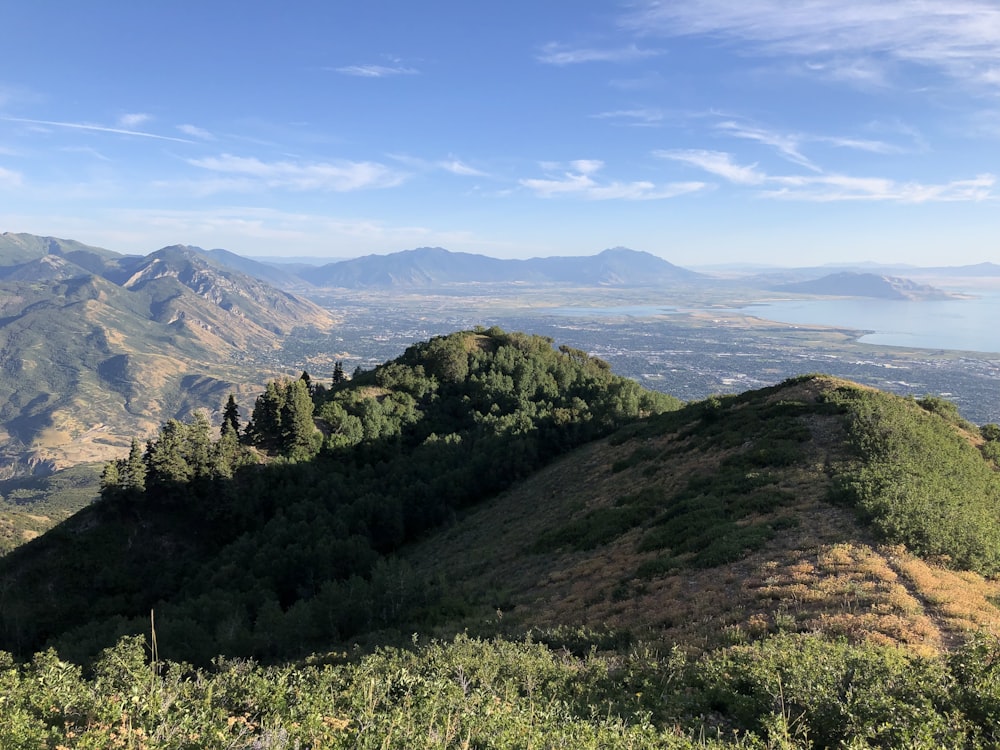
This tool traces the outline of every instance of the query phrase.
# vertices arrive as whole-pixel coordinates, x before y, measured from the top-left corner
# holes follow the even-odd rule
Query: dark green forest
[[[322,384],[309,377],[270,382],[243,425],[236,402],[228,404],[218,440],[211,440],[212,427],[202,415],[187,424],[171,419],[144,447],[134,440],[129,456],[105,467],[101,502],[0,561],[5,604],[0,611],[0,647],[23,656],[50,644],[74,660],[88,660],[121,635],[145,632],[149,610],[156,610],[163,654],[205,665],[217,654],[252,656],[266,660],[298,656],[380,630],[420,624],[442,596],[446,581],[418,581],[390,554],[581,443],[603,436],[629,421],[682,406],[679,401],[612,374],[605,362],[568,348],[555,349],[550,339],[492,329],[459,333],[415,345],[396,360],[348,379],[341,374]]]

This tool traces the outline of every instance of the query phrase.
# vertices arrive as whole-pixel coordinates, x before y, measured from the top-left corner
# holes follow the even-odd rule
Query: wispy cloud
[[[725,152],[691,149],[683,150],[657,150],[652,153],[656,157],[684,163],[693,166],[737,184],[754,185],[762,183],[767,179],[767,175],[757,169],[756,165],[740,165],[734,162],[732,155]]]
[[[803,153],[804,146],[809,143],[826,145],[877,154],[894,154],[905,153],[908,149],[881,140],[810,133],[786,133],[730,119],[718,123],[713,127],[716,131],[734,137],[759,143],[773,148],[785,159],[795,164],[817,172],[822,170]]]
[[[775,148],[783,157],[796,164],[814,170],[819,170],[800,150],[801,136],[782,133],[748,125],[734,121],[727,121],[716,124],[716,128],[732,136],[758,142]]]
[[[132,130],[146,122],[150,121],[152,119],[150,115],[145,113],[127,113],[119,117],[118,122],[119,127],[126,129]]]
[[[205,190],[212,192],[221,192],[227,190],[254,190],[264,188],[276,188],[297,191],[318,190],[340,192],[393,187],[402,183],[408,176],[376,162],[356,162],[348,161],[326,162],[263,161],[256,158],[224,154],[219,156],[187,160],[190,165],[221,175],[224,179],[203,183]]]
[[[88,123],[53,121],[0,116],[0,120],[49,127],[61,128],[105,133],[185,143],[193,143],[192,140],[123,128],[109,127]]]
[[[905,182],[881,177],[859,177],[834,173],[801,175],[770,175],[758,169],[756,165],[740,165],[726,152],[691,150],[662,150],[654,152],[654,156],[687,164],[722,178],[736,185],[760,187],[759,195],[766,197],[815,202],[863,201],[909,203],[980,201],[996,198],[992,190],[997,180],[993,174],[982,174],[970,179],[954,180],[937,184],[911,181]]]
[[[828,175],[797,177],[774,177],[769,179],[780,186],[763,194],[771,197],[818,202],[853,201],[865,201],[911,203],[946,202],[978,202],[994,198],[993,189],[997,179],[991,174],[983,174],[970,179],[956,180],[938,184],[930,184],[915,182],[903,182],[882,178],[862,178],[834,174]]]
[[[404,154],[395,154],[387,154],[392,159],[414,170],[424,172],[431,172],[437,170],[442,170],[458,176],[479,177],[490,177],[488,173],[474,167],[452,156],[446,159],[438,160],[431,160]]]
[[[558,175],[552,175],[542,178],[521,179],[519,184],[535,193],[538,197],[549,198],[564,196],[582,198],[588,200],[648,200],[665,199],[699,191],[708,187],[704,182],[682,182],[659,185],[649,181],[626,182],[614,181],[600,182],[593,176],[603,168],[603,162],[596,160],[578,160],[570,163],[570,168]],[[557,165],[546,163],[541,166],[549,172]]]
[[[584,63],[599,62],[626,63],[657,56],[663,53],[659,50],[641,48],[634,44],[613,48],[597,48],[593,47],[575,48],[554,41],[545,45],[536,58],[539,62],[560,66]]]
[[[398,65],[390,65],[369,64],[367,65],[354,65],[332,68],[336,72],[346,75],[358,77],[371,78],[379,78],[403,75],[415,75],[419,73],[418,70],[410,67]]]
[[[661,111],[652,109],[630,109],[628,110],[617,110],[598,113],[590,116],[591,118],[609,120],[632,126],[649,127],[660,126],[665,118]]]
[[[870,77],[876,75],[878,58],[935,69],[955,79],[977,84],[998,85],[996,74],[1000,66],[1000,9],[994,1],[978,0],[809,0],[800,3],[787,0],[701,0],[697,2],[661,2],[642,0],[623,18],[623,25],[638,34],[664,36],[707,35],[751,45],[760,54],[793,55],[834,66],[839,75]]]
[[[453,174],[461,176],[482,177],[488,176],[487,173],[470,166],[456,159],[450,159],[437,163],[441,168]]]
[[[18,172],[1,167],[0,168],[0,188],[13,188],[20,187],[22,183],[22,175]]]
[[[897,145],[878,140],[831,136],[815,136],[814,140],[840,148],[844,148],[876,154],[898,154],[905,153],[906,149]]]
[[[208,131],[204,129],[191,124],[182,124],[177,126],[177,129],[181,132],[191,137],[206,141],[211,141],[215,140],[214,135]]]

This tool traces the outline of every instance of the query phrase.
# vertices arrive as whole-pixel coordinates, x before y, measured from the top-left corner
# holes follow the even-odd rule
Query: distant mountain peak
[[[849,271],[841,271],[812,280],[778,285],[774,288],[779,291],[838,296],[865,297],[904,300],[929,299],[947,299],[953,297],[946,292],[930,285],[920,284],[909,279],[872,273]]]

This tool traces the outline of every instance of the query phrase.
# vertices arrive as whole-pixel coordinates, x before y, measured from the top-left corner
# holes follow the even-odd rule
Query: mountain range
[[[132,435],[147,434],[166,418],[188,415],[196,408],[218,409],[227,392],[258,388],[274,367],[273,355],[294,329],[332,330],[336,322],[331,314],[300,295],[320,289],[373,290],[420,289],[481,284],[546,285],[618,288],[711,288],[734,283],[684,269],[651,254],[619,247],[588,256],[504,260],[437,248],[423,248],[308,267],[301,264],[262,263],[225,250],[175,245],[144,255],[124,255],[70,240],[7,232],[0,235],[0,388],[9,395],[0,405],[0,477],[103,459],[124,449]],[[741,285],[790,293],[918,299],[946,296],[934,288],[898,278],[844,272],[790,283],[772,276],[740,278]]]
[[[384,255],[371,255],[324,265],[301,274],[318,286],[349,288],[420,287],[450,284],[497,283],[570,284],[584,286],[651,286],[693,281],[702,278],[701,274],[676,266],[652,254],[619,247],[603,251],[593,256],[553,257],[518,260],[503,260],[475,254],[452,252],[439,247],[429,248],[425,247]]]

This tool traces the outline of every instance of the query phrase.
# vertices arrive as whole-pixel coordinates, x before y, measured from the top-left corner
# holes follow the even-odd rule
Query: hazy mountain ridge
[[[516,283],[643,286],[699,280],[703,275],[676,266],[652,254],[623,248],[608,249],[593,256],[575,256],[504,260],[476,254],[453,252],[437,247],[414,249],[386,255],[372,255],[325,265],[307,272],[302,276],[317,286],[352,288],[413,287],[469,283]]]
[[[865,297],[898,300],[930,300],[951,299],[957,296],[926,284],[921,284],[909,279],[872,273],[863,273],[844,271],[809,280],[775,285],[773,289],[780,292],[815,294],[833,296]]]

